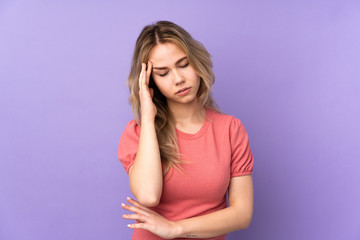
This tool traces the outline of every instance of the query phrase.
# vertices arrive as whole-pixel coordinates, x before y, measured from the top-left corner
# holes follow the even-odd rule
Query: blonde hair
[[[129,87],[130,93],[129,101],[132,106],[132,110],[136,121],[140,126],[141,114],[141,108],[139,94],[139,86],[138,81],[141,70],[141,64],[148,62],[150,52],[155,45],[170,42],[175,44],[183,50],[189,59],[189,63],[194,69],[200,78],[200,84],[197,96],[199,101],[203,107],[209,108],[215,111],[221,112],[212,96],[211,86],[213,85],[215,80],[212,65],[211,56],[202,44],[191,37],[191,35],[181,27],[169,21],[159,21],[154,24],[145,26],[137,39],[133,56],[130,73],[126,83]],[[155,118],[155,125],[158,142],[160,150],[161,160],[164,166],[163,171],[164,175],[173,167],[181,169],[182,162],[177,143],[176,130],[172,117],[168,108],[166,98],[158,89],[151,77],[149,87],[154,89],[153,101],[157,109],[157,114]]]

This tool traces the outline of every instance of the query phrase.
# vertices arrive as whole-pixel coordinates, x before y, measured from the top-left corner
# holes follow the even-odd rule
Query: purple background
[[[278,240],[301,239],[360,239],[360,143],[360,1],[350,1],[134,1],[126,3],[118,1],[19,1],[1,0],[0,5],[0,221],[0,239],[8,240],[71,239],[129,239],[131,234],[120,214],[125,212],[119,206],[130,193],[127,176],[116,154],[119,138],[127,122],[133,117],[128,102],[128,90],[125,86],[135,41],[143,26],[158,20],[171,20],[187,29],[195,38],[203,43],[212,55],[216,77],[214,96],[223,111],[239,118],[246,126],[255,160],[254,174],[255,198],[254,216],[250,228],[229,235],[229,239],[274,239]]]

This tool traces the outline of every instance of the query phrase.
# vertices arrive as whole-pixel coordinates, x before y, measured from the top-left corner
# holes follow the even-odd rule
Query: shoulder
[[[209,114],[210,121],[212,122],[212,128],[216,135],[225,137],[231,141],[231,139],[246,138],[247,136],[247,132],[244,125],[240,119],[232,115],[230,115],[225,113],[213,111],[211,109],[211,114]]]
[[[137,122],[133,119],[129,121],[125,127],[122,133],[120,141],[121,139],[125,139],[130,137],[131,138],[134,138],[132,137],[138,138],[140,135],[140,127]]]
[[[215,128],[217,126],[223,128],[221,129],[227,128],[231,129],[232,128],[238,128],[242,126],[243,126],[242,122],[236,117],[232,115],[227,114],[222,112],[217,112],[213,110],[209,110],[209,117],[212,122]]]

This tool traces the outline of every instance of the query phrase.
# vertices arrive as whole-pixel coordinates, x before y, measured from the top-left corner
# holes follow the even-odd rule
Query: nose
[[[185,82],[185,78],[182,73],[178,70],[174,70],[174,81],[176,85],[180,85],[184,83]]]

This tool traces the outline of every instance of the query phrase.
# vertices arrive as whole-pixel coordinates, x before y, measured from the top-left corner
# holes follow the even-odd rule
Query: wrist
[[[181,221],[175,221],[174,224],[175,225],[174,230],[174,234],[175,238],[179,238],[184,237],[184,228]]]
[[[155,126],[155,118],[149,117],[142,117],[140,122],[141,126]]]

